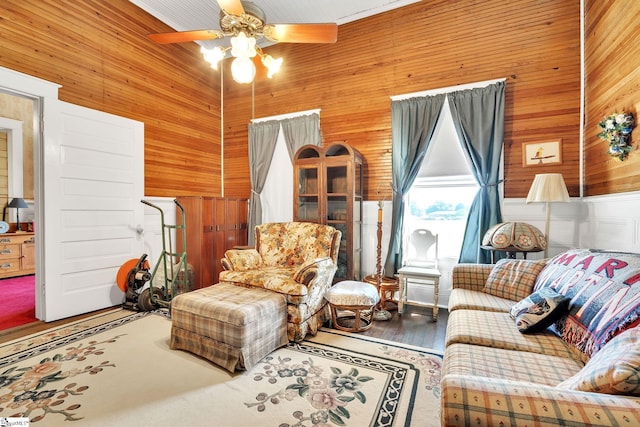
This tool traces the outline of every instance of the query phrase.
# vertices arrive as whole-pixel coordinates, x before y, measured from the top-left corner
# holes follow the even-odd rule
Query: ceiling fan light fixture
[[[262,57],[262,61],[263,65],[267,68],[267,77],[272,78],[274,74],[280,70],[283,60],[282,58],[274,59],[271,55],[267,54]]]
[[[239,57],[234,59],[231,65],[231,70],[233,79],[238,83],[245,84],[251,83],[255,76],[256,71],[255,66],[253,62],[250,58],[246,57]]]
[[[148,34],[149,38],[157,43],[185,43],[200,40],[208,40],[230,38],[231,46],[211,49],[202,48],[201,52],[205,60],[210,64],[213,69],[218,70],[219,64],[226,56],[227,51],[230,51],[233,61],[231,65],[233,79],[240,83],[251,83],[255,77],[256,70],[253,59],[257,63],[259,57],[262,63],[267,69],[267,74],[270,79],[280,68],[283,61],[281,57],[277,59],[263,53],[257,42],[265,38],[269,41],[279,43],[335,43],[337,39],[338,25],[334,23],[303,23],[281,24],[267,24],[266,16],[263,10],[251,1],[239,0],[216,0],[220,8],[219,19],[220,29],[209,29],[181,31],[166,33]]]
[[[218,70],[218,65],[223,58],[224,60],[225,54],[225,49],[217,46],[212,49],[207,49],[201,46],[201,52],[205,60],[210,64],[212,69]]]
[[[231,52],[232,56],[239,58],[253,58],[257,54],[256,49],[256,39],[252,37],[248,37],[244,32],[239,32],[238,35],[231,38],[231,43],[232,47]]]

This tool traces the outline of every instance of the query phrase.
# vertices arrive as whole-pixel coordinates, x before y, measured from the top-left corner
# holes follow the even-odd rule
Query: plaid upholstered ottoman
[[[277,293],[255,288],[248,288],[222,283],[176,296],[171,302],[171,314],[172,322],[170,348],[185,350],[205,358],[230,371],[251,369],[258,361],[276,349],[288,343],[287,330],[287,313],[285,297]]]

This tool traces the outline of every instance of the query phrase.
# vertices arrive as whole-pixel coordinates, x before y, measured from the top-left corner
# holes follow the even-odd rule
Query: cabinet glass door
[[[348,182],[347,179],[347,166],[330,166],[326,168],[326,174],[327,214],[328,223],[344,223],[348,220],[347,201]]]
[[[347,226],[349,217],[348,204],[349,200],[347,196],[348,190],[348,167],[345,165],[327,166],[325,179],[326,187],[327,224],[331,225],[342,232],[337,269],[335,277],[340,278],[347,278],[349,269],[348,262],[349,230]]]
[[[297,213],[296,218],[301,221],[320,222],[319,199],[318,167],[301,167],[298,172],[298,195],[295,208]]]

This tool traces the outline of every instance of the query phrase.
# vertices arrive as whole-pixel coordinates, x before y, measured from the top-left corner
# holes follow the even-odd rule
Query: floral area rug
[[[168,348],[171,321],[166,312],[137,313],[118,310],[0,345],[0,418],[28,418],[31,425],[54,426],[136,426],[159,425],[202,426],[270,426],[274,427],[331,426],[439,426],[440,372],[442,357],[438,352],[326,329],[301,343],[292,343],[271,353],[250,371],[231,374],[208,361],[186,352]]]

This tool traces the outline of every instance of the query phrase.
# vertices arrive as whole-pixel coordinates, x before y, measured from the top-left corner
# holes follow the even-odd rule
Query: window
[[[479,188],[471,172],[456,133],[448,103],[444,102],[440,121],[435,131],[419,173],[405,201],[404,233],[405,241],[403,253],[405,260],[415,257],[407,242],[407,238],[414,229],[425,228],[438,235],[438,257],[459,257],[470,207]]]
[[[406,202],[404,226],[405,230],[404,236],[408,236],[413,230],[423,228],[427,229],[438,235],[438,257],[458,257],[461,249],[468,213],[472,202],[478,190],[478,186],[472,176],[466,176],[431,178],[418,178],[409,192]],[[415,257],[411,247],[406,244],[404,253],[405,259]]]
[[[268,173],[263,188],[261,195],[262,211],[262,223],[275,222],[290,222],[293,218],[293,166],[288,153],[282,128],[281,126]]]

